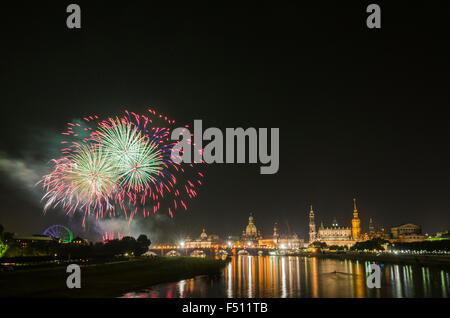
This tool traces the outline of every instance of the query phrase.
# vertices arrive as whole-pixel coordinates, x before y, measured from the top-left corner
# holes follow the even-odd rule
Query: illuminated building
[[[338,226],[339,225],[335,217],[331,227],[325,227],[322,222],[316,234],[315,227],[315,216],[313,211],[312,206],[310,207],[309,220],[309,242],[310,244],[315,241],[323,242],[330,246],[334,245],[341,246],[346,246],[348,247],[354,244],[361,239],[361,234],[360,221],[358,212],[356,204],[356,200],[354,197],[353,202],[353,216],[352,223],[351,227]]]
[[[392,237],[390,233],[386,233],[384,228],[382,225],[381,230],[377,230],[373,220],[373,218],[369,218],[369,229],[368,233],[362,233],[360,236],[360,240],[363,241],[371,240],[377,238],[388,240]]]
[[[437,232],[435,236],[435,238],[440,239],[450,239],[450,234],[448,230],[441,232]]]
[[[258,240],[258,247],[267,248],[273,248],[292,249],[296,249],[303,248],[305,245],[304,240],[299,238],[295,233],[292,235],[282,235],[278,232],[277,223],[274,223],[273,234],[271,238],[264,239],[262,238]]]
[[[353,215],[352,224],[352,238],[355,240],[359,239],[361,231],[360,225],[360,221],[356,204],[356,198],[353,199],[354,205]]]
[[[200,235],[197,239],[193,240],[187,238],[185,243],[184,243],[186,248],[209,248],[219,244],[219,238],[218,236],[213,234],[208,236],[205,229],[204,228],[202,232]]]
[[[277,248],[288,249],[299,249],[305,247],[305,244],[303,239],[299,239],[296,233],[293,234],[286,237],[280,237],[277,241]]]
[[[258,240],[258,247],[267,248],[276,248],[280,235],[279,235],[277,227],[277,223],[275,222],[273,230],[273,234],[271,238],[262,238]]]
[[[421,227],[417,225],[408,223],[410,224],[405,224],[394,227],[391,228],[392,242],[414,242],[421,241],[425,240],[426,236],[421,233]]]
[[[369,235],[374,235],[375,233],[375,228],[373,224],[373,219],[371,218],[369,218]]]
[[[326,243],[328,245],[348,246],[355,243],[352,237],[352,228],[348,227],[339,226],[335,218],[331,227],[324,227],[322,222],[319,228],[316,239],[318,241]]]
[[[20,247],[26,247],[32,244],[37,244],[35,243],[42,244],[52,244],[50,243],[59,242],[55,239],[44,235],[35,235],[31,236],[14,236],[15,243]]]
[[[278,233],[277,224],[277,222],[275,222],[273,230],[273,239],[276,244],[280,236]]]
[[[248,224],[246,227],[245,231],[242,232],[241,239],[242,242],[249,242],[252,244],[257,244],[260,239],[263,239],[259,230],[257,230],[256,226],[254,223],[254,219],[252,213],[250,213]]]
[[[79,237],[75,238],[72,242],[72,243],[77,244],[84,245],[88,245],[89,243],[87,239],[83,239]]]
[[[310,205],[309,224],[309,243],[311,243],[315,241],[316,239],[316,229],[314,217],[314,212],[312,206],[313,205]]]

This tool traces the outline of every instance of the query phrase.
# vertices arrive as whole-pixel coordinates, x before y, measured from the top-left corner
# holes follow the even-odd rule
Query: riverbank
[[[306,255],[312,257],[325,258],[338,259],[343,260],[347,259],[351,260],[362,261],[362,262],[367,261],[379,263],[388,263],[402,265],[414,265],[429,266],[450,267],[450,256],[417,255],[402,255],[388,254],[380,253],[379,255],[372,253],[344,253],[340,254],[330,253],[315,253]]]
[[[41,298],[47,297],[70,298],[95,298],[118,297],[131,290],[137,290],[144,289],[156,284],[175,281],[201,275],[218,275],[225,265],[225,261],[216,260],[208,258],[176,257],[158,257],[151,259],[135,259],[127,261],[86,266],[81,265],[81,289],[67,289],[66,280],[70,274],[66,272],[66,267],[49,268],[8,272],[0,272],[0,297]]]

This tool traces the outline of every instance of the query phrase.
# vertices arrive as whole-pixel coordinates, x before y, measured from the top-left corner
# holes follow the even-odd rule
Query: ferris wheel
[[[69,243],[73,240],[73,235],[71,231],[67,227],[60,225],[53,225],[46,229],[43,234],[59,240],[64,243]]]

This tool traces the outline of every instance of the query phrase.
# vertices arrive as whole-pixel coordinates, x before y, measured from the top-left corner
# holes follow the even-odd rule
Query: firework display
[[[108,232],[107,230],[102,236],[102,241],[105,243],[116,239],[121,240],[124,236],[124,234],[122,234],[119,232],[117,232],[117,236],[114,231]]]
[[[198,195],[197,189],[202,183],[203,174],[198,171],[199,164],[175,163],[171,158],[172,149],[178,141],[170,140],[172,127],[175,122],[153,110],[148,110],[148,114],[142,115],[126,111],[124,116],[103,120],[96,116],[85,117],[81,122],[67,123],[67,129],[62,134],[68,138],[61,143],[65,147],[61,149],[62,157],[52,160],[53,170],[40,180],[45,191],[43,198],[45,211],[51,208],[61,208],[67,213],[83,212],[83,226],[88,215],[94,214],[97,219],[106,216],[113,217],[119,215],[126,217],[130,223],[139,210],[146,217],[164,208],[172,218],[174,210],[181,209],[187,210],[187,202]]]

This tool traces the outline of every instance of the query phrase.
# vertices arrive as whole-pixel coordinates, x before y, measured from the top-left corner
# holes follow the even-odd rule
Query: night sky
[[[145,221],[137,220],[151,235],[199,235],[203,226],[210,233],[239,235],[244,228],[250,212],[254,213],[257,226],[265,236],[271,234],[274,221],[279,223],[282,233],[295,232],[306,239],[309,204],[313,204],[317,223],[330,224],[334,216],[341,225],[349,226],[352,215],[352,197],[357,197],[363,231],[367,231],[369,217],[373,217],[376,225],[391,226],[406,223],[422,224],[424,234],[450,229],[450,162],[448,121],[450,60],[448,17],[438,1],[414,6],[409,1],[377,2],[382,8],[382,30],[371,30],[366,27],[366,5],[372,2],[357,1],[350,5],[343,2],[274,6],[275,2],[223,7],[186,4],[183,8],[170,3],[91,1],[76,1],[82,10],[82,30],[68,30],[65,23],[69,1],[36,1],[28,4],[2,5],[0,66],[1,110],[0,224],[8,231],[24,234],[40,233],[51,224],[79,225],[58,210],[49,211],[44,217],[39,187],[33,187],[34,178],[42,175],[49,160],[57,156],[58,139],[67,122],[92,114],[107,116],[121,115],[125,109],[141,114],[151,107],[180,123],[192,123],[194,119],[203,119],[203,127],[276,127],[280,128],[280,169],[276,175],[259,175],[259,164],[212,165],[204,168],[205,183],[187,211],[176,211],[174,220],[162,215]]]

